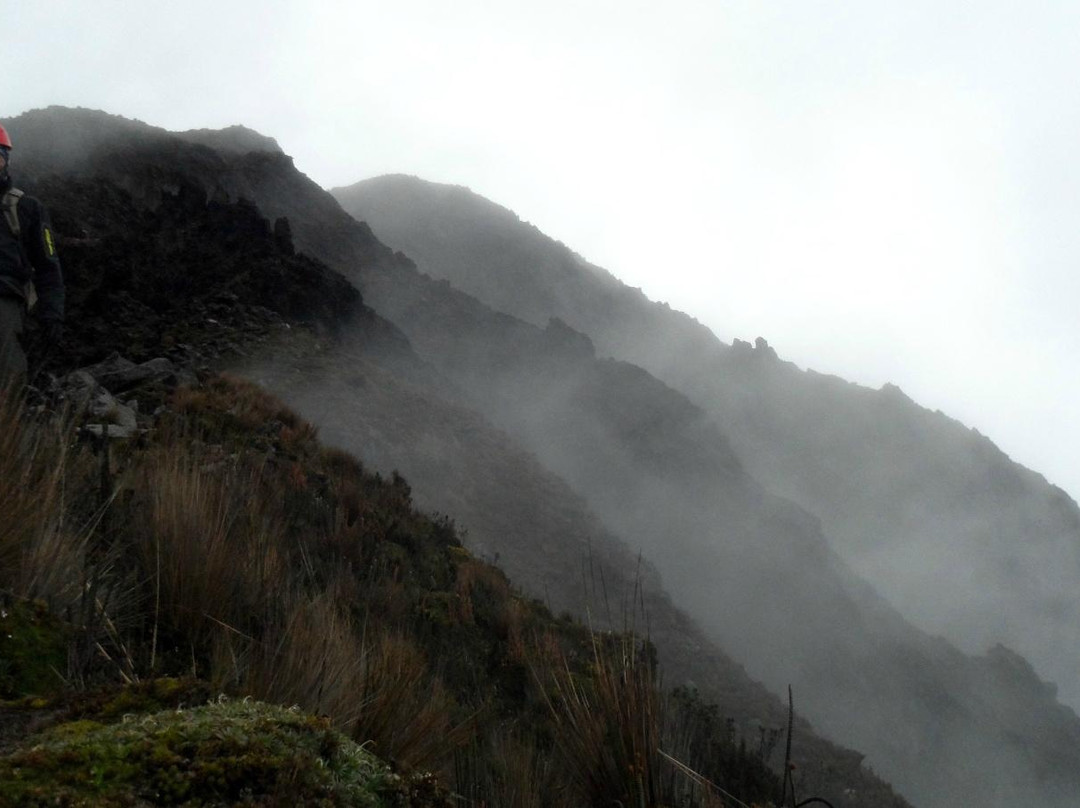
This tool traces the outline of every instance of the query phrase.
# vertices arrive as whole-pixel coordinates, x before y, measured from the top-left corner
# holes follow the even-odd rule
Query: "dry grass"
[[[408,769],[439,767],[447,762],[468,731],[452,721],[456,707],[421,651],[401,632],[389,631],[386,620],[398,610],[400,626],[407,624],[409,611],[403,587],[371,565],[365,549],[383,539],[384,530],[358,462],[344,454],[316,447],[314,430],[260,389],[243,381],[217,380],[198,391],[183,391],[176,407],[196,424],[207,410],[225,411],[232,427],[275,434],[277,453],[295,458],[262,466],[214,453],[214,443],[193,451],[191,435],[177,430],[164,438],[165,449],[148,457],[134,483],[149,506],[147,523],[137,537],[140,561],[153,583],[155,610],[162,624],[184,635],[193,648],[211,646],[211,677],[246,694],[325,715],[378,754]],[[367,604],[377,604],[382,619],[376,627],[355,621]],[[314,484],[308,469],[320,469]],[[298,519],[303,532],[294,536]]]
[[[284,549],[284,527],[265,507],[260,493],[261,469],[223,461],[213,464],[175,444],[166,452],[150,453],[132,474],[132,488],[145,503],[140,528],[134,534],[134,548],[152,590],[154,625],[165,627],[184,637],[193,648],[203,647],[211,635],[226,625],[235,628],[263,615],[266,604],[272,603],[290,583]]]
[[[660,808],[667,806],[714,808],[744,805],[687,764],[663,750],[682,734],[668,700],[662,693],[648,643],[627,632],[619,634],[592,631],[590,659],[585,671],[579,674],[553,637],[548,636],[535,652],[534,673],[556,725],[554,743],[563,771],[568,776],[576,799],[572,804],[615,805],[637,808]],[[689,760],[699,760],[703,749],[674,745],[672,749]]]
[[[33,421],[18,399],[0,395],[0,501],[3,511],[0,521],[0,587],[17,597],[45,600],[58,610],[70,607],[79,600],[88,540],[93,524],[93,514],[85,511],[85,497],[92,487],[89,458],[74,451],[74,429],[69,418],[58,417]]]
[[[557,726],[555,742],[563,763],[584,800],[591,805],[662,806],[661,775],[663,764],[659,754],[663,721],[662,702],[653,667],[640,642],[634,636],[593,633],[591,658],[587,677],[575,673],[552,637],[542,645],[543,666],[537,677]]]
[[[501,602],[508,603],[512,600],[512,592],[508,581],[500,570],[470,557],[464,557],[456,565],[454,593],[456,597],[453,612],[454,619],[466,623],[474,621],[474,597],[492,597]]]
[[[110,674],[130,681],[136,673],[116,615],[133,609],[133,582],[121,570],[117,551],[101,542],[102,518],[111,503],[111,495],[100,487],[100,472],[107,459],[76,439],[76,419],[68,413],[29,413],[16,399],[0,397],[0,501],[3,511],[0,521],[0,592],[20,600],[44,602],[53,614],[62,617],[69,644],[66,679],[71,685],[86,685],[89,675],[104,662]]]
[[[236,671],[240,690],[256,698],[273,703],[296,705],[316,714],[330,716],[340,727],[349,727],[357,721],[362,708],[355,695],[356,683],[363,678],[365,665],[364,648],[356,630],[329,592],[311,597],[298,597],[285,611],[285,621],[277,637],[268,632],[259,643],[245,644],[234,637],[222,636],[234,648],[247,646],[243,670]],[[231,654],[234,666],[237,654]]]
[[[352,731],[353,738],[362,743],[370,742],[375,753],[411,768],[437,769],[446,765],[455,751],[467,741],[472,731],[471,719],[455,724],[452,719],[454,701],[437,677],[432,676],[427,661],[420,650],[406,637],[399,634],[369,629],[365,638],[365,671],[357,692],[362,709]]]
[[[409,769],[438,769],[444,767],[470,734],[469,722],[454,725],[455,703],[434,675],[424,654],[405,636],[379,628],[357,626],[342,610],[343,599],[332,590],[308,599],[296,599],[278,636],[266,636],[246,652],[239,690],[271,703],[296,704],[307,711],[330,717],[340,728],[380,756]],[[231,648],[245,645],[232,639]],[[235,650],[228,657],[235,664]]]
[[[292,442],[304,437],[315,437],[316,428],[304,421],[292,410],[254,383],[223,373],[201,386],[180,388],[173,397],[173,405],[181,414],[196,415],[209,412],[226,412],[234,419],[240,428],[254,432],[262,430],[270,423],[279,423],[289,431],[288,436]]]
[[[508,728],[494,731],[489,738],[477,740],[457,758],[455,769],[456,792],[467,804],[484,808],[572,808],[580,804],[567,789],[551,755],[539,746],[533,738]]]

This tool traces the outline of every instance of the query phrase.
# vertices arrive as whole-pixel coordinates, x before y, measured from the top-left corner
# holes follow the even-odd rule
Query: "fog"
[[[1055,768],[1036,770],[1029,761],[1068,746],[1080,731],[1080,719],[1062,722],[1052,698],[1022,661],[1005,651],[983,658],[969,658],[915,630],[855,576],[831,550],[814,517],[770,495],[746,476],[728,444],[707,416],[669,388],[632,365],[594,359],[581,337],[558,323],[542,330],[497,314],[447,286],[400,268],[394,273],[371,271],[359,274],[368,301],[404,329],[419,356],[430,363],[429,380],[449,379],[452,403],[438,404],[439,394],[401,393],[392,378],[353,359],[344,367],[315,374],[262,366],[247,369],[320,423],[329,438],[374,460],[384,471],[400,467],[417,483],[422,502],[457,514],[469,545],[481,553],[498,548],[500,560],[533,595],[546,596],[549,583],[564,604],[579,584],[562,572],[591,535],[604,537],[598,563],[617,563],[641,550],[676,604],[688,610],[712,638],[776,692],[794,682],[804,716],[829,737],[867,753],[869,764],[920,806],[943,806],[973,801],[988,805],[1034,804],[1063,807],[1074,803],[1077,785]],[[585,501],[551,506],[566,482]],[[439,414],[439,408],[466,405],[487,419]],[[504,460],[522,449],[534,453],[546,472],[528,462]],[[671,684],[681,684],[686,671],[670,668]],[[606,534],[612,531],[625,543],[620,550]],[[562,480],[537,483],[553,470]]]
[[[465,190],[401,176],[388,176],[334,191],[346,209],[373,225],[382,239],[416,259],[422,271],[447,280],[492,307],[541,326],[557,316],[593,338],[597,352],[634,362],[680,390],[716,418],[752,477],[821,518],[831,545],[849,565],[923,630],[944,636],[964,650],[979,654],[999,641],[1026,655],[1041,676],[1060,685],[1063,702],[1080,707],[1080,533],[1077,506],[1038,476],[1010,462],[993,443],[950,418],[921,408],[894,386],[876,392],[835,378],[805,373],[780,360],[768,345],[727,348],[688,318],[632,293],[600,269],[580,262],[571,251],[516,219],[512,212]]]
[[[794,683],[801,712],[822,734],[868,755],[867,762],[921,806],[958,804],[1072,806],[1080,789],[1080,717],[1062,706],[1026,660],[1002,647],[966,655],[914,627],[850,568],[836,514],[794,504],[822,482],[840,482],[839,514],[851,514],[858,539],[882,541],[883,532],[866,531],[865,505],[880,510],[881,523],[914,515],[961,519],[966,513],[1009,534],[1030,519],[1064,527],[1060,534],[1026,536],[1008,586],[1040,584],[1045,566],[1065,570],[1056,540],[1075,550],[1077,507],[1031,473],[1012,465],[986,440],[946,418],[920,409],[896,389],[876,391],[801,372],[783,363],[766,344],[706,347],[701,327],[632,293],[526,226],[526,235],[556,251],[553,263],[499,268],[477,253],[473,263],[543,306],[575,300],[597,340],[554,318],[540,326],[495,310],[374,241],[370,233],[280,156],[254,158],[237,150],[242,142],[262,150],[267,143],[241,133],[172,135],[101,114],[58,110],[17,120],[14,136],[38,143],[21,151],[22,165],[43,176],[60,170],[111,182],[152,213],[162,194],[182,181],[195,205],[199,194],[250,198],[270,220],[287,215],[297,244],[359,285],[369,306],[340,342],[302,328],[271,365],[245,363],[247,371],[314,417],[326,436],[381,470],[401,469],[416,482],[420,502],[459,517],[469,547],[498,559],[533,596],[571,601],[584,548],[628,582],[640,551],[659,641],[673,684],[703,681],[698,670],[707,660],[713,690],[745,727],[778,713],[731,660],[719,660],[712,648],[719,645],[775,693]],[[640,367],[604,357],[617,350],[634,351],[646,364],[677,357],[672,372],[707,383],[692,392],[702,406]],[[807,730],[798,748],[821,772],[831,758]],[[669,607],[659,585],[700,624],[707,638]],[[922,489],[887,497],[912,469]],[[999,560],[998,535],[984,545],[991,571]],[[491,227],[503,260],[514,239]],[[440,237],[457,230],[435,220],[423,233]],[[543,295],[545,283],[578,291],[573,295]],[[881,804],[861,794],[837,804]],[[457,237],[474,249],[486,246],[479,238]],[[965,508],[939,513],[939,499]],[[857,486],[844,485],[843,472],[857,475]],[[1007,520],[990,516],[997,506],[1006,507]],[[1035,586],[1036,597],[1061,594]]]
[[[393,245],[419,260],[419,269],[538,326],[554,315],[589,333],[599,354],[631,358],[692,397],[720,422],[736,450],[710,428],[706,414],[637,369],[609,362],[589,365],[590,341],[558,321],[549,322],[538,340],[563,361],[541,360],[526,349],[528,328],[512,326],[443,284],[367,282],[367,299],[406,329],[416,349],[472,391],[474,404],[573,484],[608,525],[655,563],[673,597],[778,693],[792,679],[807,694],[806,707],[816,726],[870,754],[870,763],[921,804],[973,800],[976,778],[989,801],[1053,804],[1019,760],[1059,731],[1050,679],[1068,704],[1077,700],[1078,516],[1076,505],[1038,476],[1010,462],[992,443],[953,420],[919,407],[896,388],[876,391],[794,369],[764,344],[727,349],[680,316],[631,293],[498,206],[461,189],[393,175],[334,191],[341,203]],[[1038,731],[1010,750],[986,716],[1020,715]],[[769,497],[741,473],[744,469],[807,511]],[[921,635],[879,600],[878,593],[930,635]],[[939,633],[976,658],[967,658],[932,636]],[[953,785],[927,787],[936,770]],[[1055,744],[1080,740],[1079,724]],[[998,642],[1023,653],[1032,664],[999,647],[986,654]],[[1075,802],[1076,784],[1061,804]],[[993,784],[977,772],[994,770]],[[874,584],[875,595],[853,572]]]
[[[190,3],[177,13],[164,4],[20,7],[7,15],[15,75],[0,97],[0,118],[54,102],[100,108],[178,130],[244,123],[276,139],[301,169],[327,188],[391,170],[472,186],[647,293],[699,317],[724,340],[765,335],[783,358],[877,388],[886,381],[992,437],[1007,453],[1074,494],[1080,490],[1072,419],[1080,400],[1072,364],[1080,341],[1071,302],[1077,298],[1075,213],[1076,13],[1065,6],[861,6],[740,3],[547,5],[537,11],[506,4],[229,4]],[[700,411],[636,369],[589,358],[569,330],[514,325],[493,338],[487,315],[441,289],[427,300],[463,330],[440,331],[385,277],[362,278],[369,302],[404,328],[421,358],[447,377],[435,391],[479,412],[486,426],[415,445],[390,429],[403,399],[386,400],[356,438],[311,388],[298,400],[343,442],[387,468],[411,465],[433,507],[467,500],[463,490],[435,502],[436,483],[491,425],[581,496],[582,521],[645,552],[680,605],[775,691],[794,680],[817,727],[836,739],[868,751],[872,765],[926,805],[986,801],[1072,805],[1076,792],[1043,793],[1026,760],[1080,749],[1074,714],[1053,704],[1044,660],[1032,671],[1009,651],[985,649],[1003,638],[1033,657],[1075,637],[1074,526],[1026,553],[951,566],[879,547],[843,545],[875,536],[876,520],[918,525],[923,513],[872,514],[812,507],[843,490],[810,490],[833,472],[786,478],[780,471],[812,456],[816,430],[798,430],[754,454],[750,418],[725,443],[723,412],[699,398]],[[1075,510],[1013,473],[980,482],[982,493],[1032,492],[1031,519],[1072,519]],[[968,657],[916,630],[859,578],[877,571],[890,602],[923,627],[967,637]],[[993,515],[964,522],[961,513],[948,528],[966,539],[999,526]],[[810,395],[790,391],[772,400],[778,425]],[[479,460],[467,470],[476,492],[502,471]],[[974,489],[962,474],[941,495],[967,503]],[[958,569],[953,597],[922,576]],[[1001,609],[1001,633],[971,617]],[[1016,622],[1013,609],[1045,614],[1044,623]],[[925,528],[919,550],[933,551],[935,525]],[[859,468],[858,445],[836,461]],[[295,223],[300,244],[320,243]],[[996,574],[1005,599],[984,586]],[[1031,524],[1017,517],[1015,540]],[[989,451],[977,438],[964,451]]]
[[[1012,456],[1077,496],[1079,435],[1072,425],[1080,400],[1073,360],[1080,348],[1072,301],[1078,298],[1076,207],[1080,11],[1069,3],[713,3],[688,0],[672,3],[434,3],[185,3],[83,3],[70,1],[5,8],[9,73],[0,101],[0,117],[53,103],[100,108],[177,130],[243,123],[277,138],[299,167],[327,188],[395,170],[467,185],[502,203],[633,285],[701,319],[726,340],[764,336],[789,360],[876,387],[887,382],[989,434]]]

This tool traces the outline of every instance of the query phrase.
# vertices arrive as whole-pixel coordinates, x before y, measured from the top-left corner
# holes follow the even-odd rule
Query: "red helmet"
[[[13,147],[9,136],[7,132],[4,127],[0,124],[0,146],[8,149],[12,149]]]

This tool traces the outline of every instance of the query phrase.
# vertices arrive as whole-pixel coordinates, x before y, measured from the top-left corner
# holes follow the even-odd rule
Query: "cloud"
[[[276,137],[300,168],[327,187],[382,173],[403,172],[467,186],[507,206],[621,278],[697,316],[726,338],[766,335],[788,359],[872,385],[892,380],[922,400],[962,417],[1077,494],[1080,484],[1072,459],[1080,448],[1046,431],[1062,407],[1080,407],[1069,377],[1079,335],[1072,311],[1080,288],[1076,195],[1080,10],[1065,4],[852,3],[570,2],[361,2],[103,3],[19,4],[6,11],[8,63],[16,68],[5,84],[0,115],[54,103],[95,107],[176,129],[243,123]],[[1027,404],[985,394],[1008,375],[1031,382]]]

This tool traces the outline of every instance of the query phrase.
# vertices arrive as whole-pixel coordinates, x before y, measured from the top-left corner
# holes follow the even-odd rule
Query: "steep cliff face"
[[[1050,735],[1055,750],[1080,748],[1073,715],[1059,710],[1045,689],[1025,681],[1027,725],[996,702],[1003,690],[988,685],[987,666],[915,631],[855,576],[831,550],[814,517],[769,493],[746,473],[735,449],[706,412],[638,367],[595,357],[590,339],[567,323],[551,322],[544,329],[494,310],[422,273],[342,213],[314,214],[335,204],[274,152],[222,150],[157,131],[146,141],[123,125],[88,157],[49,166],[47,154],[27,157],[41,188],[54,172],[97,181],[121,164],[132,169],[117,180],[139,209],[163,210],[180,180],[198,189],[200,204],[244,190],[263,211],[289,214],[292,241],[353,278],[378,315],[351,341],[347,329],[333,347],[318,339],[277,365],[252,369],[312,411],[344,442],[356,439],[378,447],[381,464],[409,464],[437,505],[441,478],[468,492],[487,474],[492,494],[470,516],[503,563],[527,568],[538,544],[566,557],[546,574],[575,579],[580,571],[582,542],[606,553],[599,563],[619,572],[622,591],[632,590],[634,548],[641,548],[663,577],[677,605],[690,606],[707,633],[703,636],[656,591],[648,597],[657,622],[671,627],[675,677],[707,676],[718,694],[736,700],[751,689],[729,661],[708,646],[716,640],[776,690],[792,680],[806,714],[847,744],[866,742],[873,765],[933,806],[960,799],[1013,799],[1051,806],[1080,791],[1072,778],[1080,765],[1029,759],[1030,733],[1046,731],[1045,714],[1059,716]],[[878,805],[886,792],[846,755],[824,751],[809,760],[805,772],[839,805]],[[540,508],[527,542],[519,541],[494,517],[501,508],[529,520],[529,507]],[[782,715],[783,707],[772,698],[766,720]],[[610,550],[617,536],[630,542],[630,549]],[[79,114],[64,130],[77,140]],[[75,145],[56,145],[61,156],[79,152]],[[460,505],[466,497],[454,492],[445,501]],[[473,444],[485,448],[481,459],[469,453]],[[551,471],[572,485],[582,504]],[[32,119],[14,122],[32,132]],[[965,759],[985,768],[965,769]]]
[[[776,692],[793,681],[806,715],[830,735],[868,752],[871,764],[921,804],[942,805],[960,799],[1037,801],[1051,803],[1078,792],[1069,767],[1057,768],[1053,787],[1029,766],[1026,750],[993,702],[1002,694],[986,685],[982,662],[928,637],[907,623],[832,551],[814,516],[771,494],[746,473],[720,430],[686,398],[633,365],[593,357],[582,335],[566,340],[564,324],[542,329],[492,311],[454,288],[402,266],[393,272],[376,268],[361,275],[366,298],[407,334],[418,353],[456,381],[472,405],[508,431],[584,495],[601,520],[654,563],[676,601],[715,639]],[[1080,721],[1066,709],[1064,724],[1052,696],[1039,685],[1030,692],[1044,694],[1029,705],[1056,734],[1056,749],[1080,739]]]
[[[995,748],[1012,745],[988,709],[997,696],[985,688],[980,663],[968,663],[945,644],[924,639],[855,579],[849,567],[877,573],[874,584],[920,539],[888,593],[928,585],[917,618],[940,607],[934,628],[953,618],[952,634],[974,650],[992,633],[975,634],[959,619],[971,601],[956,605],[955,570],[939,562],[980,546],[965,567],[978,575],[1016,553],[1018,542],[998,542],[1004,523],[1019,532],[1033,527],[1042,558],[1057,551],[1068,576],[1073,569],[1060,506],[1038,517],[1006,480],[1036,482],[1036,476],[1013,466],[986,441],[938,414],[927,414],[894,390],[875,393],[783,364],[764,340],[727,348],[689,318],[648,301],[504,210],[463,190],[392,176],[336,191],[346,208],[370,221],[389,242],[426,257],[418,269],[449,281],[506,312],[536,322],[555,316],[588,335],[600,353],[633,358],[691,397],[720,425],[744,468],[771,490],[805,506],[821,523],[771,497],[731,462],[729,479],[697,473],[674,485],[671,469],[618,473],[638,460],[575,428],[584,404],[594,412],[632,411],[640,399],[608,369],[601,388],[612,396],[607,406],[590,397],[587,372],[567,371],[561,384],[533,383],[541,374],[525,370],[508,387],[530,391],[532,406],[521,404],[515,433],[587,495],[605,521],[652,553],[673,592],[764,680],[779,688],[780,669],[810,689],[808,709],[818,725],[869,750],[875,767],[909,787],[913,772],[964,766],[964,725],[981,727],[972,781],[986,760],[1016,760],[1025,756],[1017,746],[999,755]],[[448,290],[404,293],[407,283],[366,279],[366,287],[418,347],[452,368],[455,351],[474,357],[483,343],[502,347],[521,343],[490,318],[491,335],[468,337],[479,316],[463,310],[452,318],[457,349],[441,331],[451,319],[445,311],[471,306]],[[978,590],[989,609],[967,623],[995,624],[1007,598],[1033,597],[1060,605],[1063,588],[1046,592],[1033,580],[1023,595],[999,594],[1000,578],[992,577]],[[754,618],[723,627],[714,591],[722,588]],[[992,515],[1009,514],[988,535],[980,506]],[[929,776],[909,794],[932,802]],[[843,526],[836,556],[823,538]],[[864,563],[872,534],[878,568]],[[1028,611],[1031,632],[1047,630],[1035,618],[1039,608]],[[881,723],[912,728],[881,737]],[[1040,714],[1053,725],[1056,708],[1048,701]],[[886,701],[903,706],[904,717],[882,709]],[[1020,578],[1037,562],[1034,553],[1023,560]],[[707,560],[701,548],[732,555]],[[530,363],[503,359],[500,364],[524,369]],[[936,551],[919,559],[930,535]],[[1021,631],[1026,647],[1046,650]],[[697,486],[707,479],[715,484],[709,495]],[[623,502],[610,492],[635,491]],[[1067,620],[1049,630],[1060,637]],[[484,386],[486,402],[499,397]],[[950,530],[963,519],[966,533]],[[562,447],[555,436],[573,434]]]
[[[838,555],[923,630],[942,634],[969,652],[980,652],[1000,641],[1031,658],[1041,675],[1058,683],[1063,700],[1077,708],[1080,696],[1080,510],[1064,492],[1008,459],[991,441],[942,414],[924,410],[894,387],[873,391],[781,362],[767,343],[725,345],[688,316],[646,299],[500,207],[460,187],[441,186],[405,176],[375,178],[334,192],[346,209],[375,226],[383,239],[416,259],[421,271],[449,282],[497,309],[539,324],[555,316],[591,337],[599,353],[637,363],[687,395],[713,417],[731,441],[748,472],[768,488],[817,516]]]

